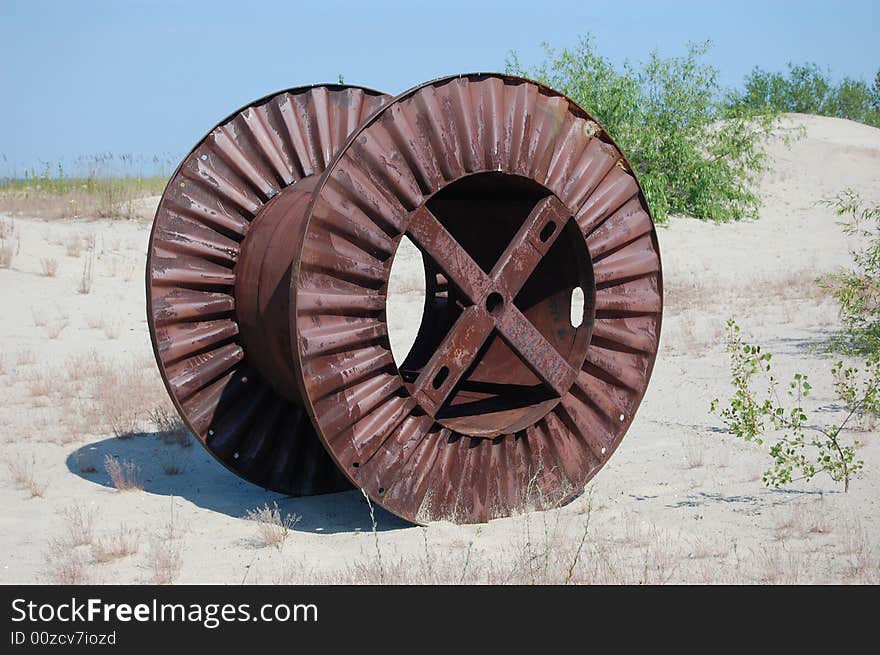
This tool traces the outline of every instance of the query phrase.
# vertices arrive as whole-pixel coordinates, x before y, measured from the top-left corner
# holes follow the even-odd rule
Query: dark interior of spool
[[[442,424],[460,433],[488,437],[514,432],[533,424],[553,408],[559,401],[496,331],[490,336],[437,415]],[[548,189],[528,178],[495,172],[465,177],[447,186],[428,201],[428,208],[485,272],[489,273],[537,202],[551,193]],[[580,365],[591,325],[587,320],[574,328],[571,317],[572,292],[581,287],[588,299],[592,299],[592,269],[583,239],[574,221],[569,219],[558,238],[515,298],[515,304],[555,348],[574,366]],[[455,287],[437,282],[438,268],[427,254],[423,253],[426,275],[426,305],[418,335],[400,370],[406,383],[412,383],[467,305],[467,300]],[[499,308],[499,300],[489,295],[485,307],[491,312]],[[591,308],[584,306],[584,316],[592,316]]]

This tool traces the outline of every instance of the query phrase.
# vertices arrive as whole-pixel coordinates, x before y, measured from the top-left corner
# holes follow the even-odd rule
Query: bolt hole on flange
[[[435,390],[437,390],[441,388],[448,377],[449,373],[449,368],[443,365],[434,377],[432,381],[432,385]]]
[[[539,238],[542,243],[546,243],[554,233],[556,229],[556,223],[552,221],[545,225],[540,234]]]

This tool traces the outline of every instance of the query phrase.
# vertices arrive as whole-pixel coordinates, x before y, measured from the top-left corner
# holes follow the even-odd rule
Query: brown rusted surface
[[[656,354],[662,307],[662,282],[658,247],[647,205],[627,162],[605,132],[580,108],[554,91],[520,78],[487,74],[443,78],[402,94],[358,129],[318,181],[291,283],[291,341],[302,384],[302,397],[324,445],[347,476],[386,509],[412,521],[479,522],[536,507],[560,505],[579,493],[619,445],[645,392]],[[384,303],[393,256],[403,235],[408,236],[424,254],[428,294],[422,324],[411,352],[398,369],[391,357]],[[583,321],[575,328],[569,318],[573,288],[580,287],[586,298]]]
[[[311,494],[349,488],[349,484],[323,449],[300,400],[290,347],[288,294],[290,269],[302,235],[303,219],[316,180],[353,130],[389,98],[375,91],[336,84],[283,91],[249,105],[220,123],[188,155],[172,177],[160,203],[151,236],[147,268],[148,318],[159,368],[175,406],[206,448],[231,470],[256,484],[288,494]]]
[[[445,78],[412,89],[392,101],[374,92],[342,87],[318,87],[279,93],[233,115],[203,140],[178,169],[159,205],[148,262],[148,293],[151,328],[160,369],[178,408],[208,449],[231,469],[258,484],[291,494],[331,491],[354,483],[385,509],[412,521],[480,522],[533,508],[561,505],[580,492],[620,443],[645,392],[657,351],[662,309],[662,277],[656,237],[647,205],[627,162],[612,141],[586,112],[560,94],[528,80],[502,75],[478,74]],[[415,344],[403,362],[395,362],[389,342],[386,297],[392,262],[404,235],[421,250],[425,263],[426,301]],[[584,297],[583,314],[572,322],[572,293],[579,287]]]

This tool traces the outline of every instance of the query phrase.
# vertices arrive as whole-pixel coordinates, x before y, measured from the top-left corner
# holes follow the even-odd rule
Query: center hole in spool
[[[487,297],[485,301],[485,308],[492,314],[497,314],[503,308],[504,300],[500,293],[496,292],[491,292]]]

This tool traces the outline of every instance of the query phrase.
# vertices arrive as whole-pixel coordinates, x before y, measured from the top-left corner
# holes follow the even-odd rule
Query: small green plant
[[[843,352],[873,356],[880,356],[880,204],[866,204],[855,191],[847,189],[834,198],[823,201],[825,205],[833,208],[845,233],[859,238],[861,249],[851,251],[855,266],[849,269],[841,269],[821,282],[822,286],[833,295],[840,305],[839,314],[845,330],[830,343],[833,349]]]
[[[762,445],[769,430],[781,434],[768,450],[775,464],[762,475],[764,484],[777,488],[797,480],[810,480],[819,473],[826,473],[836,482],[842,482],[846,492],[853,477],[865,464],[855,456],[856,442],[851,445],[843,444],[842,433],[853,417],[863,413],[876,413],[880,408],[880,361],[874,359],[868,362],[864,371],[838,363],[833,370],[835,391],[849,412],[840,425],[820,426],[810,423],[803,403],[812,390],[807,374],[795,373],[788,385],[789,407],[783,402],[778,388],[779,384],[771,369],[772,355],[759,346],[746,343],[735,320],[730,318],[727,323],[727,351],[729,355],[733,394],[722,409],[719,398],[712,400],[709,411],[719,415],[726,427],[739,438]],[[759,390],[758,376],[765,385],[763,392]]]

